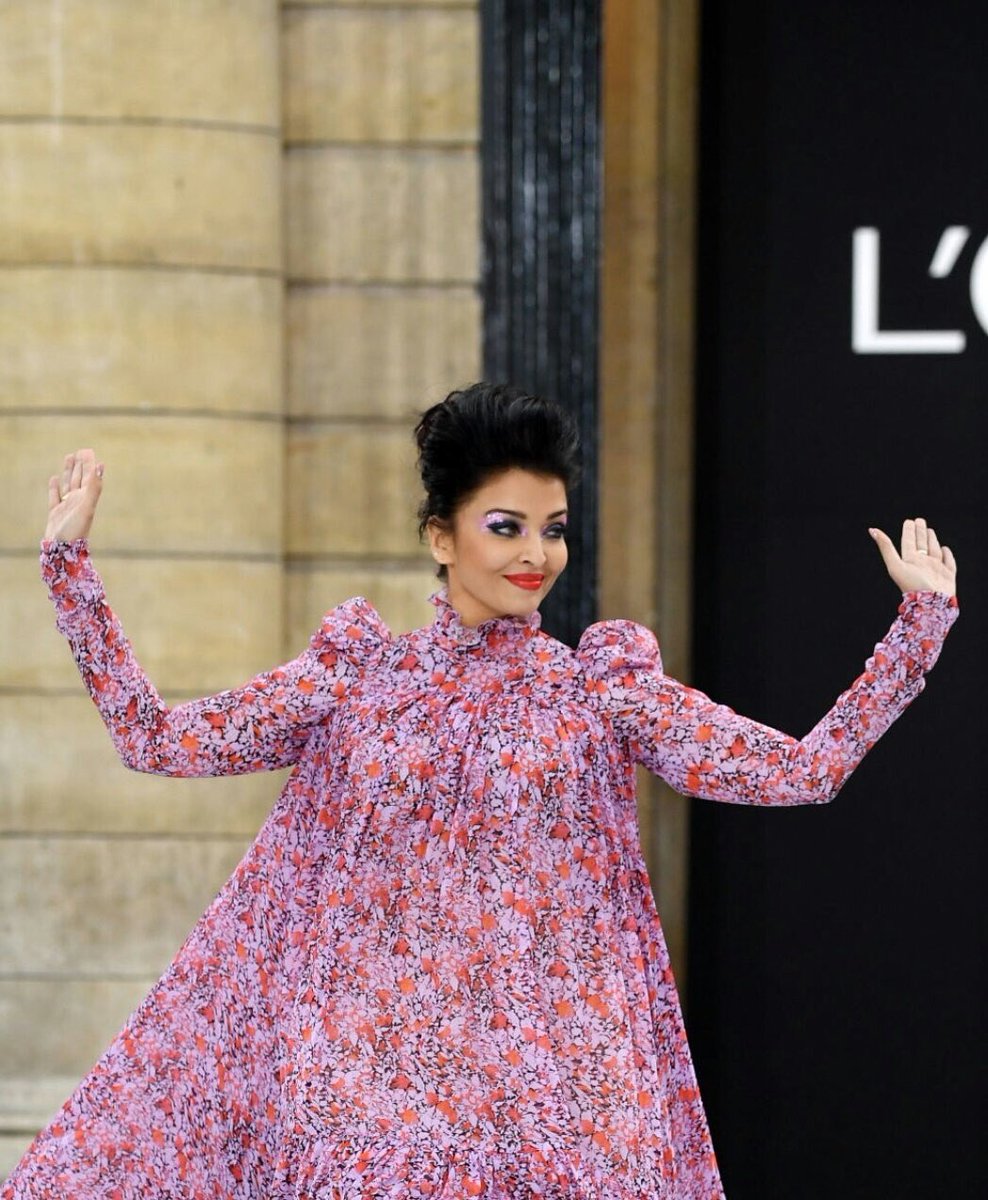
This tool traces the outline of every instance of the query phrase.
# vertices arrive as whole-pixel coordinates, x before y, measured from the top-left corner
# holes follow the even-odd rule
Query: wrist
[[[46,533],[40,542],[40,548],[46,552],[59,549],[69,548],[77,551],[88,549],[88,536],[84,535],[72,538],[67,538],[60,535],[52,535]]]
[[[39,560],[41,577],[48,588],[50,596],[65,617],[70,612],[79,609],[82,604],[100,602],[104,595],[102,583],[90,556],[87,539],[82,537],[73,539],[45,538],[41,540]]]

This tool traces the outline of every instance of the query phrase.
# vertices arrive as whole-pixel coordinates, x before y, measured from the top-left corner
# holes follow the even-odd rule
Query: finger
[[[915,522],[912,518],[908,518],[903,521],[901,537],[900,553],[904,559],[907,554],[911,555],[915,553]]]
[[[97,464],[94,450],[84,451],[82,485],[83,489],[94,491],[98,495],[101,487],[102,471],[102,464]]]
[[[929,526],[927,530],[927,540],[928,556],[932,559],[938,561],[942,561],[941,547],[935,531],[933,527]]]
[[[942,547],[943,561],[945,566],[951,571],[956,573],[956,562],[953,554],[949,546],[945,545]]]
[[[83,467],[83,461],[79,453],[76,454],[72,470],[70,486],[73,490],[81,487]]]
[[[60,503],[59,484],[59,477],[53,474],[48,481],[48,509],[50,513]]]
[[[881,554],[887,568],[892,569],[900,559],[898,554],[892,541],[881,529],[875,528],[872,532]]]
[[[917,517],[914,524],[917,553],[928,553],[928,535],[927,526],[924,518]]]
[[[67,493],[70,486],[72,470],[74,463],[74,454],[67,454],[64,459],[60,482],[60,493],[63,499]]]

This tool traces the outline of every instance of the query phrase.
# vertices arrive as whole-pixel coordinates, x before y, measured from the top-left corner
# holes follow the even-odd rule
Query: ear
[[[426,528],[429,537],[431,553],[435,561],[441,565],[450,565],[454,560],[454,542],[452,530],[435,518],[431,518]]]

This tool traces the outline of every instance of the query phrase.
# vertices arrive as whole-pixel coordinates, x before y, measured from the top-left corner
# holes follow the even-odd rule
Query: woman
[[[739,715],[663,674],[655,636],[630,620],[591,625],[574,651],[541,632],[538,607],[566,565],[566,498],[576,474],[576,433],[563,409],[510,388],[475,384],[427,410],[415,429],[426,496],[419,515],[441,578],[432,626],[394,637],[363,597],[329,611],[299,658],[234,690],[169,709],[143,674],[103,593],[86,541],[102,483],[92,450],[79,450],[49,482],[49,520],[40,558],[58,621],[125,765],[179,777],[295,767],[258,837],[158,983],[8,1180],[4,1200],[50,1197],[455,1198],[711,1199],[723,1193],[638,836],[633,765],[640,761],[685,794],[736,803],[781,805],[829,802],[870,747],[921,690],[957,612],[954,557],[921,518],[904,522],[901,555],[882,531],[871,531],[902,598],[895,621],[854,684],[801,742]]]

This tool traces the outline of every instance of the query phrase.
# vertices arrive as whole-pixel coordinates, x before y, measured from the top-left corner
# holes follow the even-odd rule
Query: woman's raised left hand
[[[903,592],[917,590],[934,590],[949,596],[956,596],[956,563],[949,546],[940,545],[934,529],[927,524],[923,517],[904,520],[902,529],[901,552],[897,552],[891,539],[881,529],[871,528],[869,532],[876,542],[891,578]]]

